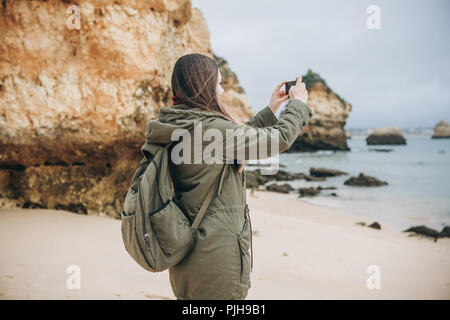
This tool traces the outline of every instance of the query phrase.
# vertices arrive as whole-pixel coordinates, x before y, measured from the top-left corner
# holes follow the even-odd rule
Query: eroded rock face
[[[304,81],[309,94],[308,105],[313,110],[314,114],[307,126],[299,137],[294,143],[289,151],[341,150],[349,150],[347,143],[347,135],[344,128],[349,114],[352,109],[351,105],[340,97],[330,89],[324,80],[317,74],[309,70],[307,74],[302,77],[303,83]]]
[[[450,138],[450,125],[448,122],[444,121],[441,121],[437,124],[436,124],[432,138]]]
[[[406,140],[403,135],[400,129],[395,127],[391,127],[389,128],[378,128],[374,129],[366,139],[367,145],[406,145]]]
[[[118,217],[131,178],[141,158],[140,149],[143,142],[146,121],[156,116],[160,107],[172,105],[170,80],[174,64],[181,55],[194,52],[213,56],[210,44],[209,32],[201,12],[191,6],[191,0],[120,0],[116,1],[96,0],[78,0],[81,16],[80,29],[69,29],[67,25],[70,13],[65,12],[72,2],[65,1],[2,1],[0,23],[0,195],[17,199],[20,205],[39,206],[46,208],[63,208],[82,213],[103,213]],[[245,92],[239,90],[237,79],[232,78],[224,95],[225,103],[229,102],[233,114],[243,120],[252,115]]]

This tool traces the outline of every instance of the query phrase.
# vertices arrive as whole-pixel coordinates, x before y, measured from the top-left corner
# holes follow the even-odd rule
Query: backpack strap
[[[222,171],[219,179],[218,180],[210,190],[206,196],[206,197],[199,210],[193,223],[191,227],[194,229],[198,229],[199,226],[214,195],[219,188],[219,183],[221,186],[224,175],[226,167],[226,163],[225,163],[222,169]]]

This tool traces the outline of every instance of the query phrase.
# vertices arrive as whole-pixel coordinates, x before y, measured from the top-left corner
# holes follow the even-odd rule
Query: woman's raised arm
[[[248,160],[255,160],[269,158],[290,148],[290,147],[306,126],[313,115],[312,110],[300,99],[294,98],[289,102],[281,113],[280,117],[276,123],[269,127],[258,128],[245,124],[240,125],[220,118],[216,118],[204,124],[210,128],[218,129],[223,137],[223,145],[215,147],[217,158],[223,161],[232,162],[235,160],[242,162]]]

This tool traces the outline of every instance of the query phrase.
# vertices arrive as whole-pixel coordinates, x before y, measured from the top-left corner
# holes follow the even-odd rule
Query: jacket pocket
[[[250,227],[248,218],[246,213],[244,223],[242,229],[238,234],[238,243],[240,251],[241,264],[241,268],[240,281],[244,284],[249,285],[250,275],[250,255],[249,251],[250,245]]]

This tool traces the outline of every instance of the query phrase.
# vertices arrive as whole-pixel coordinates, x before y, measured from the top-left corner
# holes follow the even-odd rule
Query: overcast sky
[[[440,119],[450,121],[450,0],[391,1],[338,0],[257,0],[193,0],[193,6],[201,9],[209,26],[213,51],[227,60],[249,97],[252,108],[257,111],[267,105],[273,90],[278,83],[284,80],[294,80],[296,75],[305,74],[309,68],[321,75],[330,87],[353,106],[346,128],[397,126],[401,128],[426,126],[433,127]],[[365,12],[369,5],[378,5],[381,15],[381,30],[369,30],[365,24],[369,15]]]

